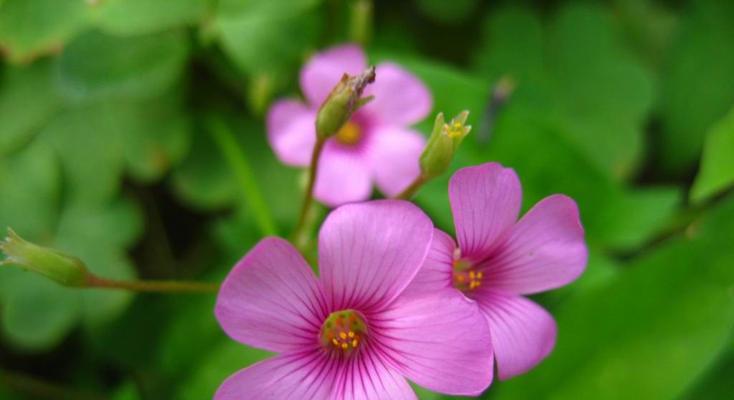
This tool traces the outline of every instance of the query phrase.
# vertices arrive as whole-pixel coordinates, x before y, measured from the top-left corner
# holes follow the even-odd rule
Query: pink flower
[[[320,160],[318,177],[315,186],[315,198],[330,206],[365,200],[371,195],[373,181],[385,195],[392,197],[407,187],[419,174],[419,158],[425,144],[425,137],[408,127],[428,116],[432,106],[432,99],[428,90],[419,79],[394,63],[381,63],[376,68],[376,81],[365,89],[364,97],[373,95],[374,99],[355,113],[351,119],[326,145]],[[367,67],[365,55],[357,45],[342,45],[317,54],[301,69],[300,84],[306,99],[306,104],[296,100],[280,100],[270,108],[267,118],[268,138],[278,158],[285,164],[301,167],[309,166],[316,135],[315,120],[318,109],[344,73],[359,74]]]
[[[418,297],[401,295],[425,260],[433,234],[432,222],[416,206],[404,201],[384,200],[343,206],[332,212],[323,225],[319,236],[320,278],[316,278],[304,259],[287,241],[277,238],[265,238],[237,264],[223,283],[216,305],[216,316],[226,333],[242,343],[274,352],[278,355],[237,372],[224,382],[215,395],[216,400],[253,399],[416,399],[405,377],[432,390],[446,393],[474,395],[484,390],[491,382],[492,358],[488,329],[475,305],[455,293]]]
[[[452,293],[460,292],[478,304],[488,323],[499,377],[505,379],[526,372],[548,355],[554,346],[557,328],[554,320],[548,312],[523,296],[563,286],[576,279],[584,270],[587,260],[587,249],[576,203],[565,195],[554,195],[544,198],[517,222],[517,218],[521,207],[521,185],[514,170],[492,163],[458,170],[450,179],[449,194],[459,245],[448,235],[436,229],[431,250],[424,266],[414,280],[408,292],[439,292],[448,288]]]

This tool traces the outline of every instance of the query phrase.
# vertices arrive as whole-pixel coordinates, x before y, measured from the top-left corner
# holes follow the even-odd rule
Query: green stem
[[[405,189],[399,194],[394,198],[398,199],[409,200],[413,197],[420,187],[424,185],[429,179],[425,175],[421,174]]]
[[[253,213],[256,222],[262,234],[266,236],[272,236],[277,235],[277,231],[275,222],[265,200],[260,191],[251,167],[245,154],[237,140],[230,130],[220,119],[212,117],[207,122],[208,129],[234,174],[244,195],[245,200],[248,206]]]
[[[219,285],[214,283],[210,283],[187,281],[165,280],[167,281],[147,281],[143,280],[131,281],[124,281],[108,279],[95,276],[90,274],[87,278],[86,285],[82,288],[89,288],[116,289],[140,292],[171,293],[216,293],[219,289]]]
[[[301,243],[305,242],[302,238],[311,206],[313,202],[313,194],[316,178],[318,171],[319,160],[327,139],[318,137],[314,146],[309,169],[307,186],[306,188],[298,221],[292,235],[293,241],[297,246]]]

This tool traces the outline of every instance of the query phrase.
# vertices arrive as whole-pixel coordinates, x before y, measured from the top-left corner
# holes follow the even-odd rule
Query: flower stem
[[[86,285],[82,288],[91,288],[114,289],[126,290],[140,292],[171,293],[216,293],[219,289],[219,285],[214,283],[209,283],[189,281],[178,281],[174,280],[158,281],[148,281],[144,280],[128,281],[115,280],[98,277],[91,274],[87,277]]]
[[[427,183],[429,179],[423,174],[420,174],[410,185],[394,198],[398,199],[409,200],[413,197],[420,187]]]
[[[277,235],[276,225],[266,202],[263,197],[249,163],[246,155],[230,130],[221,119],[211,117],[207,121],[207,127],[225,159],[228,163],[235,176],[242,191],[246,202],[262,234],[268,236]]]
[[[298,246],[299,243],[305,243],[306,241],[302,238],[312,203],[313,203],[313,194],[315,182],[317,176],[320,157],[327,139],[318,136],[313,149],[309,170],[307,186],[305,191],[301,209],[298,221],[292,235],[293,242]]]

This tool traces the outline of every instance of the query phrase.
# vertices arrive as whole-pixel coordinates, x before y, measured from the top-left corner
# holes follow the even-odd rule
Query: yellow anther
[[[339,344],[339,342],[335,337],[333,340],[332,338],[332,343],[336,346],[340,345]]]
[[[478,280],[479,279],[482,279],[483,277],[483,272],[478,272],[476,276]]]
[[[357,339],[353,339],[351,343],[353,348],[356,348],[358,344],[358,340]]]
[[[347,338],[347,334],[344,332],[340,332],[339,335],[340,338],[344,340]]]
[[[348,145],[354,145],[358,143],[362,136],[361,129],[356,123],[350,121],[345,124],[342,127],[337,133],[336,136],[337,141],[343,144]]]
[[[476,277],[476,275],[474,271],[469,271],[469,275],[470,279],[474,280]]]
[[[348,333],[348,337],[350,338],[354,338],[355,334],[353,331],[349,331]]]
[[[348,348],[348,344],[346,343],[342,343],[341,346],[342,349],[345,350]]]

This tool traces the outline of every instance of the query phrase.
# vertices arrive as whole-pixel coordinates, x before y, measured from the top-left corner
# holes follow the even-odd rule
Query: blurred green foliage
[[[266,231],[291,232],[303,183],[302,172],[280,165],[267,145],[263,117],[269,103],[279,96],[298,96],[298,69],[312,52],[348,40],[372,38],[365,46],[372,61],[396,60],[424,80],[434,95],[434,111],[453,115],[468,108],[474,130],[463,144],[452,169],[493,160],[517,169],[523,184],[525,209],[549,194],[562,192],[578,200],[591,251],[589,267],[578,283],[536,298],[558,317],[558,347],[536,370],[507,382],[494,382],[486,399],[577,398],[721,399],[731,397],[734,359],[734,195],[734,3],[726,0],[653,1],[406,1],[374,0],[368,32],[354,31],[351,17],[360,25],[370,0],[0,0],[0,230],[10,225],[26,238],[80,256],[96,274],[107,277],[218,280]],[[208,398],[227,375],[267,355],[227,339],[213,317],[214,296],[166,296],[66,289],[20,271],[1,268],[0,273],[0,399],[34,399],[43,396],[6,375],[6,370],[53,383],[72,393],[92,393],[115,400]],[[442,229],[453,230],[447,195],[448,174],[426,185],[416,199]],[[501,102],[491,101],[500,80],[511,81],[515,90]],[[443,396],[420,390],[420,398],[437,399]],[[418,126],[428,134],[431,117]]]

